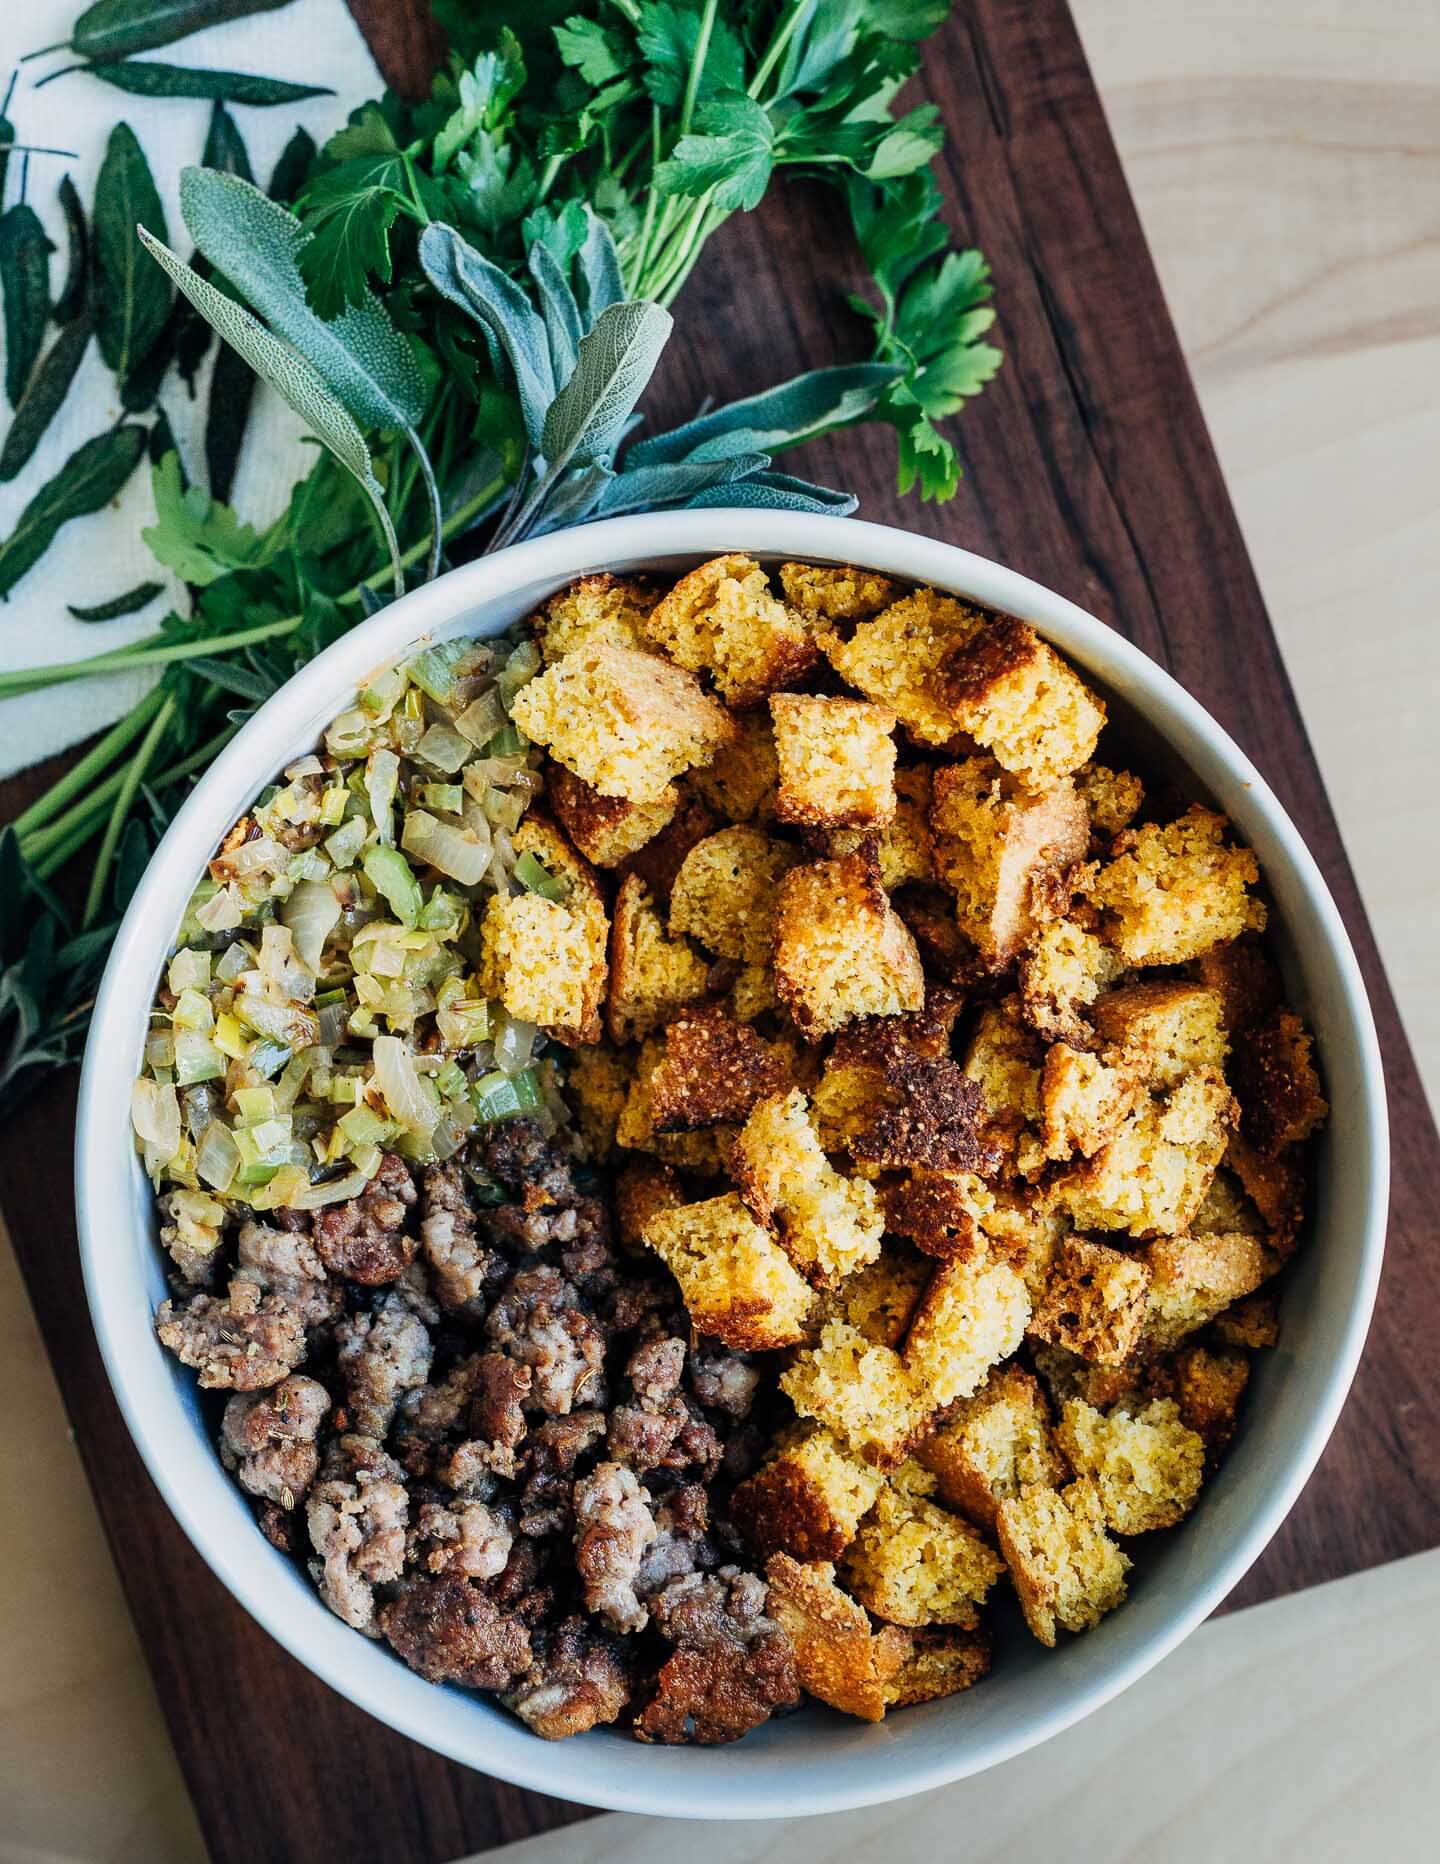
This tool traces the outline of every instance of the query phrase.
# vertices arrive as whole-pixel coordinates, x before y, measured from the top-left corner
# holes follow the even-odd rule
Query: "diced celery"
[[[226,1010],[217,1018],[213,1039],[216,1047],[224,1054],[234,1059],[245,1059],[250,1053],[250,1039],[235,1016]]]
[[[325,732],[325,746],[332,756],[343,759],[356,757],[366,749],[373,727],[372,719],[362,710],[352,709],[337,716]]]
[[[207,997],[196,988],[186,988],[179,992],[173,1014],[173,1022],[176,1029],[208,1033],[213,1030],[215,1021],[213,1009]]]
[[[461,785],[428,783],[418,786],[418,801],[428,809],[438,811],[443,814],[459,815],[463,807],[465,793]]]
[[[276,1110],[275,1089],[268,1086],[238,1089],[233,1096],[242,1121],[246,1126],[274,1118]]]
[[[468,1083],[463,1071],[456,1061],[450,1058],[434,1076],[435,1083],[441,1094],[449,1100],[466,1091]]]
[[[449,704],[455,685],[455,665],[468,651],[472,644],[461,638],[436,644],[412,658],[406,665],[406,671],[413,683],[439,705]]]
[[[292,1052],[289,1046],[274,1040],[267,1039],[259,1041],[247,1059],[250,1069],[267,1081],[274,1078],[289,1062]]]
[[[486,748],[489,756],[495,758],[512,756],[522,753],[527,747],[527,741],[513,723],[507,723],[489,742]]]
[[[362,864],[366,875],[407,929],[415,928],[423,906],[423,895],[405,856],[392,847],[372,846],[365,851]]]
[[[188,990],[203,991],[209,986],[211,971],[211,955],[210,951],[182,948],[173,955],[168,968],[167,979],[171,992],[178,996]]]
[[[387,1142],[397,1130],[396,1123],[385,1119],[367,1104],[359,1104],[339,1119],[336,1127],[344,1136],[348,1148],[363,1148]]]
[[[498,691],[492,687],[464,709],[454,721],[456,730],[478,749],[484,749],[507,725],[506,709]]]
[[[370,827],[364,817],[357,815],[343,822],[324,842],[325,850],[337,869],[345,870],[353,866],[365,842]]]
[[[179,1085],[186,1086],[223,1076],[225,1072],[225,1059],[204,1032],[190,1030],[177,1031],[175,1042],[175,1061],[176,1079]]]
[[[483,804],[485,815],[494,826],[512,833],[518,828],[528,802],[528,796],[523,791],[508,791],[493,787],[488,791]]]
[[[534,854],[528,850],[517,858],[513,871],[515,880],[524,888],[552,902],[564,901],[570,891],[568,879],[550,873]]]
[[[497,677],[497,687],[507,711],[516,693],[539,672],[541,661],[539,649],[535,642],[527,637],[512,650]]]
[[[255,953],[253,947],[245,939],[235,939],[228,945],[216,965],[214,974],[217,981],[224,983],[233,983],[240,974],[254,965]]]
[[[494,1123],[538,1110],[544,1103],[534,1071],[528,1069],[512,1076],[497,1071],[487,1075],[473,1085],[472,1094],[478,1120],[484,1123]]]
[[[243,1163],[235,1175],[233,1182],[244,1187],[258,1187],[268,1184],[281,1168],[276,1164],[258,1161],[251,1163]]]
[[[329,1097],[332,1103],[339,1105],[354,1105],[358,1099],[360,1084],[355,1075],[335,1074],[331,1078],[329,1088]]]
[[[360,708],[373,718],[380,719],[388,717],[405,693],[405,675],[399,667],[390,667],[375,678],[359,695]]]
[[[328,827],[336,827],[343,822],[348,793],[342,784],[330,784],[323,792],[320,800],[319,817],[322,824]]]
[[[420,928],[433,933],[443,940],[453,939],[462,931],[469,910],[464,900],[446,892],[437,886],[423,909],[418,922]]]
[[[471,756],[475,747],[449,723],[442,721],[429,727],[417,743],[416,756],[447,774],[452,774],[459,770]]]
[[[394,840],[392,806],[396,795],[401,761],[394,752],[384,747],[372,751],[367,760],[365,774],[365,788],[371,816],[381,843],[389,845]]]

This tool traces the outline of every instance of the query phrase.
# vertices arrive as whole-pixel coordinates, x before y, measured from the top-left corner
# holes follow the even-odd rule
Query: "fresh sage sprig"
[[[0,215],[0,290],[3,294],[6,359],[5,392],[13,409],[19,405],[42,345],[50,314],[49,259],[53,247],[37,214],[29,204],[20,200]]]
[[[146,432],[143,427],[126,423],[91,439],[73,453],[53,478],[43,485],[26,506],[13,532],[0,543],[0,599],[6,599],[19,578],[42,556],[65,523],[102,508],[121,490],[145,452]]]
[[[37,89],[74,73],[84,73],[112,87],[136,96],[199,99],[256,107],[271,107],[303,101],[317,96],[334,94],[330,87],[303,84],[250,73],[183,67],[150,60],[124,60],[115,62],[95,62],[70,65],[48,74],[36,84]]]
[[[160,239],[166,238],[165,216],[149,165],[134,131],[123,120],[112,129],[97,183],[94,212],[97,340],[104,360],[124,385],[126,377],[141,364],[164,330],[171,309],[172,294],[164,273],[148,262],[135,239],[136,226],[156,228]]]
[[[80,15],[69,40],[28,54],[26,60],[64,48],[94,61],[119,59],[168,45],[211,26],[285,6],[290,0],[97,0]]]

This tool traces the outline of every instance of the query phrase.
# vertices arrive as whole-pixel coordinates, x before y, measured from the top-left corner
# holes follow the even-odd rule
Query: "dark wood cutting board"
[[[1201,699],[1253,756],[1305,833],[1346,918],[1369,984],[1386,1060],[1396,1156],[1388,1266],[1366,1358],[1338,1430],[1301,1503],[1229,1604],[1253,1603],[1440,1543],[1440,1406],[1428,1344],[1440,1328],[1440,1262],[1434,1213],[1440,1146],[1065,0],[959,0],[953,21],[929,48],[924,86],[947,120],[950,223],[985,248],[995,271],[1005,369],[957,427],[968,474],[958,499],[940,508],[896,499],[888,438],[861,432],[817,443],[797,469],[859,492],[864,516],[910,526],[1005,561],[1072,597],[1132,638]],[[444,1860],[581,1817],[582,1811],[441,1762],[350,1707],[283,1654],[230,1600],[173,1524],[143,1471],[114,1406],[87,1320],[76,1254],[70,1174],[74,1081],[53,1079],[6,1126],[0,1197],[205,1835],[217,1860]],[[656,411],[680,419],[708,393],[724,398],[808,367],[857,355],[860,337],[842,302],[852,279],[835,201],[823,192],[789,189],[719,235],[684,297]],[[352,7],[393,83],[423,77],[431,43],[406,0],[352,0]],[[0,819],[19,811],[56,766],[3,786]]]

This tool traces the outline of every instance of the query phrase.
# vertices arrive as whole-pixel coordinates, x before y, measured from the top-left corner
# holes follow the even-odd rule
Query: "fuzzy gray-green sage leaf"
[[[24,509],[14,530],[0,544],[0,599],[8,598],[9,591],[46,551],[63,525],[72,519],[101,509],[123,486],[145,452],[146,430],[138,424],[125,424],[98,435],[78,448],[54,477],[41,487]]]

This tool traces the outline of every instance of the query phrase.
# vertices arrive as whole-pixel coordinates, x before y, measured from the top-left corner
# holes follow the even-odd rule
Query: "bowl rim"
[[[242,1570],[249,1564],[206,1519],[207,1499],[232,1482],[214,1458],[215,1483],[193,1496],[173,1477],[168,1450],[173,1400],[140,1376],[132,1326],[122,1313],[113,1219],[123,1167],[115,1135],[128,1127],[128,1083],[133,1060],[125,1035],[130,978],[152,976],[180,917],[155,907],[181,863],[191,876],[313,718],[343,710],[345,695],[437,629],[538,583],[554,586],[602,567],[745,550],[762,557],[860,564],[1025,617],[1049,640],[1128,693],[1167,742],[1177,729],[1199,740],[1246,792],[1323,929],[1340,987],[1336,1010],[1359,1059],[1358,1148],[1365,1161],[1364,1220],[1350,1305],[1322,1397],[1277,1468],[1274,1486],[1214,1567],[1148,1639],[1066,1690],[1017,1731],[925,1758],[888,1748],[886,1765],[834,1787],[787,1780],[784,1767],[759,1767],[750,1781],[728,1766],[698,1787],[676,1782],[656,1749],[646,1776],[583,1782],[586,1804],[665,1816],[737,1819],[831,1812],[880,1803],[952,1782],[1002,1762],[1072,1725],[1134,1682],[1184,1639],[1235,1585],[1275,1533],[1315,1467],[1348,1393],[1369,1326],[1382,1262],[1389,1183],[1389,1140],[1380,1052],[1368,999],[1350,941],[1318,866],[1285,810],[1243,751],[1183,687],[1131,642],[1061,595],[1009,568],[951,545],[894,527],[829,516],[718,508],[616,518],[533,539],[446,573],[362,622],[292,677],[242,728],[198,783],[157,848],[126,911],[97,995],[81,1080],[75,1139],[76,1208],[87,1300],[108,1377],[130,1434],[171,1513],[213,1572],[263,1629],[332,1688],[397,1731],[459,1763],[537,1791],[567,1794],[566,1744],[544,1743],[518,1724],[478,1759],[465,1715],[422,1717],[411,1712],[403,1690],[367,1681],[355,1634],[335,1620],[346,1640],[280,1628],[280,1589]],[[423,1685],[442,1701],[450,1692]]]

